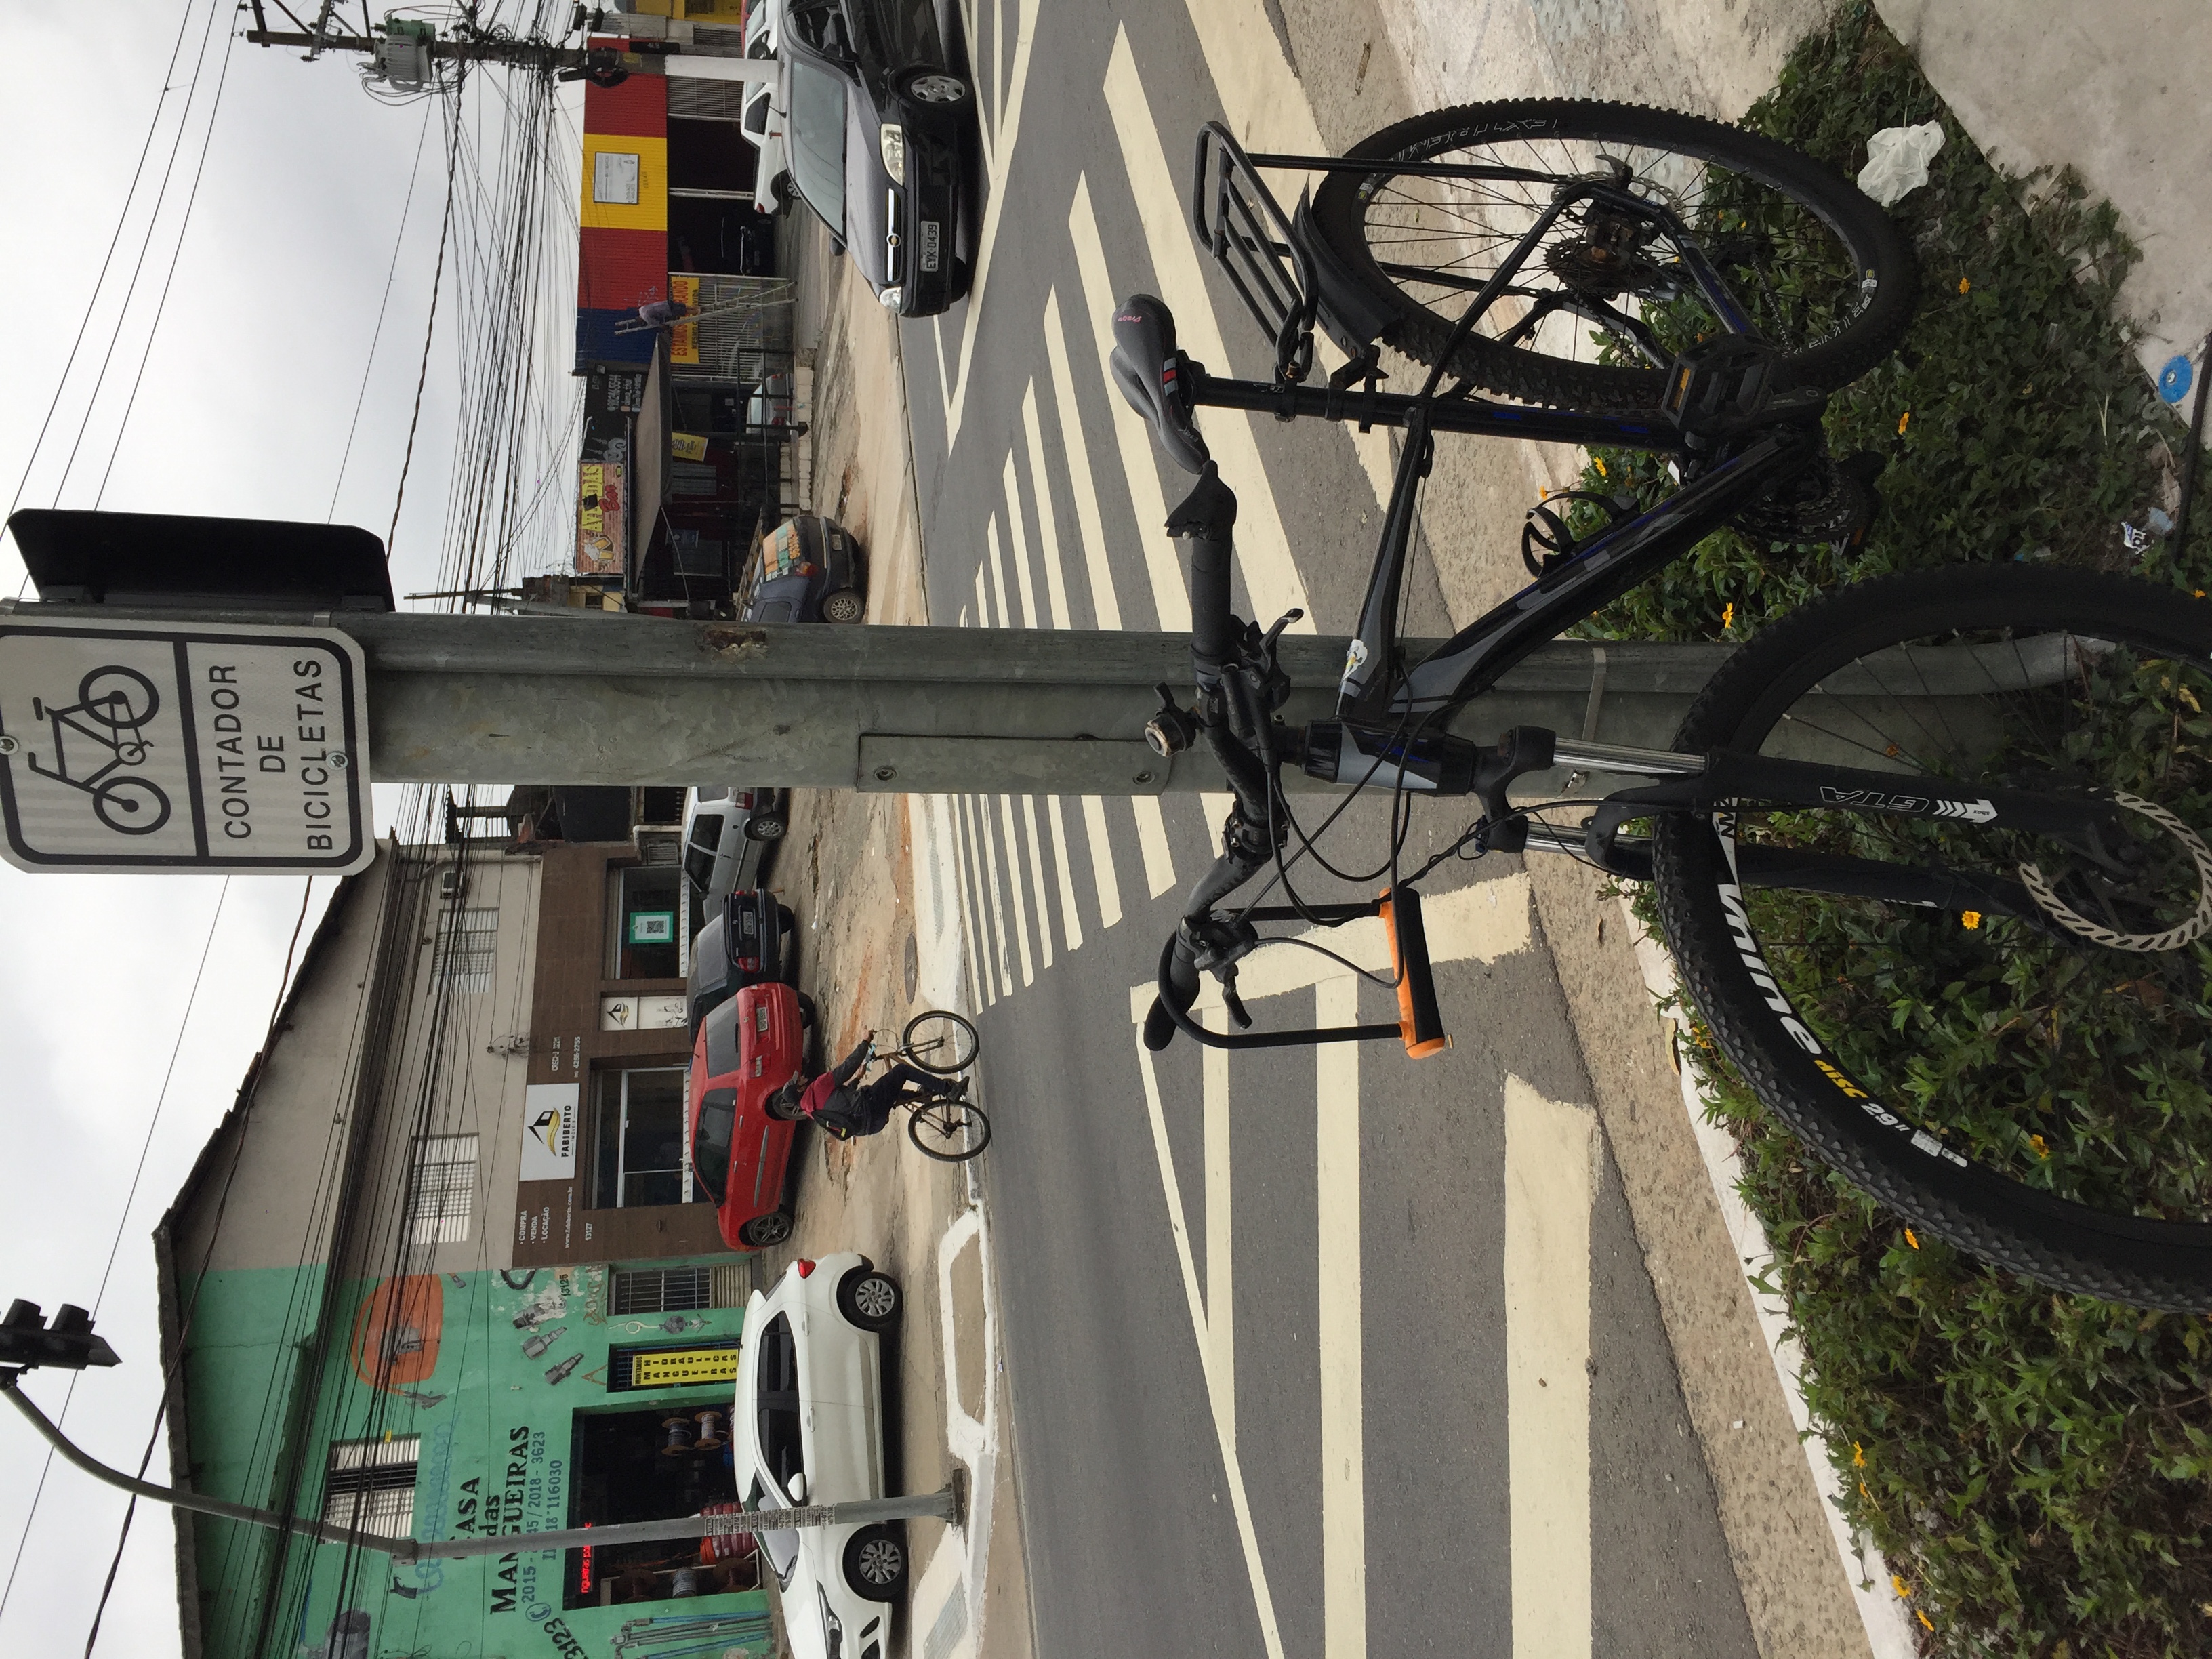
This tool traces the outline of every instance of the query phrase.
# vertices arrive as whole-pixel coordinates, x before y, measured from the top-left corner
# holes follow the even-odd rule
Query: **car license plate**
[[[940,266],[940,227],[938,222],[919,221],[920,245],[919,262],[921,270],[929,272],[937,271]]]

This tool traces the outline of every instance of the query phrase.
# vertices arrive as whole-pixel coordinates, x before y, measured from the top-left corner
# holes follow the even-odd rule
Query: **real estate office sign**
[[[337,629],[231,625],[208,627],[118,621],[78,623],[0,616],[0,799],[7,860],[27,870],[344,873],[373,860],[363,657],[357,643]]]

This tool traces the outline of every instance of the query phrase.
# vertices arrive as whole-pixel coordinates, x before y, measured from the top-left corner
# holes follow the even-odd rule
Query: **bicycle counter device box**
[[[346,873],[373,860],[363,656],[355,641],[335,629],[248,625],[181,626],[111,620],[83,624],[0,618],[0,811],[4,811],[7,860],[26,870]]]

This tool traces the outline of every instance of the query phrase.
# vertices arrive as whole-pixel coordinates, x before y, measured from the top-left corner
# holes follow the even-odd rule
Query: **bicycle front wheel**
[[[94,791],[92,803],[94,812],[102,823],[118,833],[135,836],[152,834],[163,827],[172,814],[172,805],[167,794],[157,786],[143,777],[124,775],[110,779]]]
[[[952,1075],[966,1070],[973,1063],[979,1048],[979,1037],[975,1027],[966,1018],[950,1012],[933,1011],[916,1015],[904,1027],[902,1040],[908,1057],[920,1069],[940,1075]]]
[[[992,1132],[988,1118],[981,1109],[963,1097],[939,1098],[914,1109],[908,1118],[908,1138],[921,1153],[938,1161],[957,1162],[973,1158],[988,1146]]]
[[[1691,276],[1686,243],[1703,252],[1758,332],[1783,353],[1789,382],[1833,390],[1851,381],[1889,353],[1909,322],[1916,283],[1911,251],[1880,207],[1821,163],[1767,137],[1689,115],[1600,101],[1532,100],[1460,106],[1413,117],[1353,145],[1347,157],[1377,161],[1376,171],[1330,173],[1314,195],[1313,221],[1343,272],[1391,319],[1380,338],[1420,362],[1436,363],[1462,313],[1555,198],[1602,180],[1603,194],[1575,201],[1554,221],[1446,367],[1451,374],[1522,401],[1601,412],[1655,408],[1673,355],[1726,326]],[[1391,163],[1462,165],[1485,176],[1421,176],[1391,169]]]
[[[152,680],[138,671],[120,665],[109,665],[89,672],[82,679],[77,695],[88,719],[114,728],[136,728],[147,723],[160,708],[160,696]]]
[[[2212,605],[2132,580],[2008,565],[1928,571],[1856,585],[1764,630],[1717,674],[1686,718],[1678,748],[1753,751],[1892,773],[1906,803],[1918,780],[2048,791],[2118,803],[2119,829],[2072,845],[1982,819],[1762,808],[1741,802],[1707,820],[1661,820],[1654,848],[1659,912],[1692,998],[1745,1084],[1823,1160],[1923,1231],[2057,1289],[2167,1310],[2212,1311]],[[1949,908],[1752,884],[1737,873],[1778,866],[1774,851],[1902,865],[1952,886]]]

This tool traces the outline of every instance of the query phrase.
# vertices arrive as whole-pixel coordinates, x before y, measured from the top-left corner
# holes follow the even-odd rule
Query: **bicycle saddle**
[[[1191,364],[1176,348],[1174,319],[1167,307],[1155,296],[1139,293],[1130,297],[1116,312],[1112,326],[1115,342],[1110,362],[1115,381],[1131,406],[1147,421],[1163,447],[1179,466],[1195,475],[1204,471],[1209,453],[1196,425],[1190,391]]]

